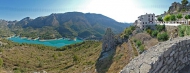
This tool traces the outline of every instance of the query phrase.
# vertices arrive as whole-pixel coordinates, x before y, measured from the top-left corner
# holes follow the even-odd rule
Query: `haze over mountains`
[[[76,37],[87,38],[91,36],[94,36],[98,38],[102,37],[102,36],[104,33],[106,28],[110,27],[116,33],[120,33],[127,27],[131,25],[128,23],[121,23],[114,20],[110,18],[100,14],[88,13],[85,14],[80,12],[66,12],[68,13],[64,13],[52,14],[48,16],[38,17],[35,19],[30,19],[30,17],[23,18],[22,20],[18,21],[7,21],[1,20],[1,25],[6,24],[6,21],[8,25],[3,26],[5,27],[13,33],[22,37],[35,38],[39,37],[41,39],[51,39],[65,37],[72,38]]]

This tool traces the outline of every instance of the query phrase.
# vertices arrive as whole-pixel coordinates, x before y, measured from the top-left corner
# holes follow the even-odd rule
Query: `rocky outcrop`
[[[115,41],[114,34],[111,29],[112,28],[107,28],[105,35],[103,37],[102,52],[110,51],[109,50],[113,49],[115,45]]]
[[[182,4],[175,2],[173,3],[172,4],[169,8],[168,13],[173,14],[174,13],[178,13],[176,12],[181,11],[182,7]]]
[[[179,73],[184,67],[189,65],[190,63],[190,49],[189,51],[190,45],[190,37],[185,37],[181,38],[175,38],[175,39],[160,43],[144,52],[139,56],[135,58],[125,67],[123,69],[120,73]]]

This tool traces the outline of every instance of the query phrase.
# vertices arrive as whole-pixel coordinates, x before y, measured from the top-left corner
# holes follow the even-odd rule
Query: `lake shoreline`
[[[36,44],[41,44],[47,46],[51,46],[59,48],[64,46],[73,44],[82,42],[85,40],[80,40],[76,38],[76,42],[75,40],[71,40],[63,38],[52,39],[46,40],[42,40],[36,39],[38,40],[33,40],[28,38],[16,36],[12,36],[8,38],[7,39],[13,42],[21,43]]]

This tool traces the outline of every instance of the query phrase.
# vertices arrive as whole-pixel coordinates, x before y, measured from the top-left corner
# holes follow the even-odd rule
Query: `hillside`
[[[90,73],[95,73],[97,72],[97,68],[101,71],[98,71],[100,73],[104,73],[106,69],[107,73],[118,72],[131,60],[133,56],[132,51],[130,48],[131,47],[129,43],[124,43],[117,46],[115,53],[113,56],[112,60],[107,61],[107,63],[105,63],[105,67],[99,67],[101,65],[97,61],[100,55],[102,47],[101,42],[91,41],[87,41],[80,43],[67,46],[61,48],[57,48],[40,45],[24,44],[13,43],[13,42],[3,39],[0,40],[3,44],[4,45],[0,47],[0,56],[3,61],[3,65],[1,67],[1,71],[5,72],[6,73],[10,71],[17,72],[27,73],[32,72],[40,72],[45,71],[49,73],[81,73],[85,72]],[[106,66],[108,62],[109,66]],[[1,61],[0,64],[2,63]]]
[[[93,72],[95,67],[94,66],[101,50],[101,42],[87,41],[82,43],[71,45],[64,47],[65,48],[70,48],[63,51],[59,51],[58,48],[56,48],[40,45],[19,44],[5,40],[0,40],[4,43],[8,44],[6,45],[5,45],[0,48],[2,53],[1,52],[1,57],[3,60],[3,64],[2,69],[5,71],[18,71],[23,73],[36,72],[42,71],[44,70],[49,73],[67,73],[91,71]]]
[[[131,25],[127,23],[121,23],[114,20],[110,18],[100,14],[86,13],[86,14],[79,12],[66,12],[68,13],[64,13],[52,14],[48,16],[38,17],[35,19],[31,19],[28,17],[22,19],[22,20],[14,22],[9,20],[8,25],[7,25],[14,34],[19,35],[22,37],[35,38],[39,37],[41,39],[51,39],[65,37],[72,38],[77,37],[84,38],[88,38],[92,36],[95,36],[95,38],[101,38],[104,33],[105,33],[105,29],[108,27],[112,28],[112,30],[116,33],[120,33],[127,27]],[[48,35],[50,36],[47,36]]]

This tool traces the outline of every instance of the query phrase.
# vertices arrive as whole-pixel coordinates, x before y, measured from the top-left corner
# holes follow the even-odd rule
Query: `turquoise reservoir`
[[[10,40],[14,42],[21,43],[35,44],[42,44],[47,46],[51,46],[59,48],[64,46],[67,45],[73,44],[81,42],[83,42],[83,40],[78,40],[80,39],[72,40],[64,39],[60,38],[62,39],[47,40],[40,40],[42,41],[38,40],[31,40],[26,38],[16,37],[12,37],[7,39]]]

